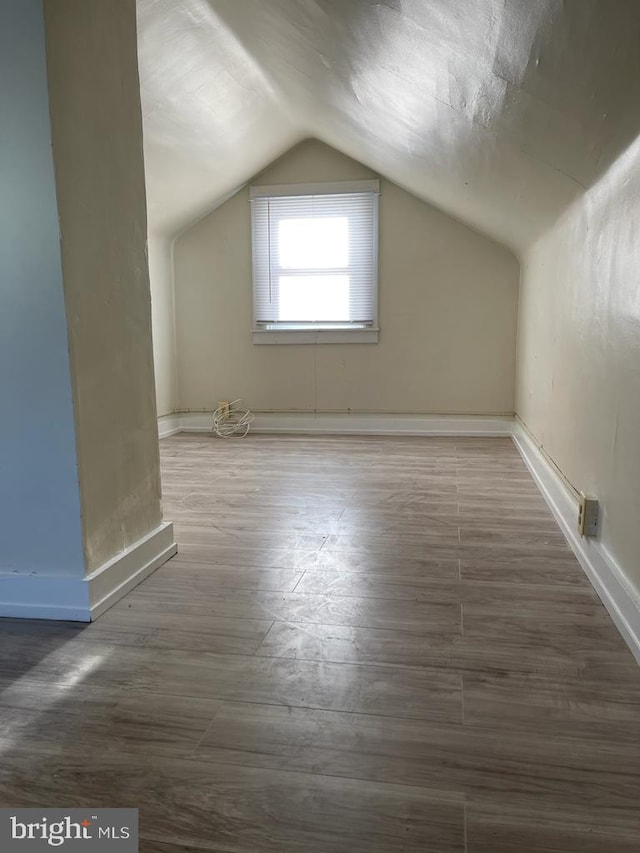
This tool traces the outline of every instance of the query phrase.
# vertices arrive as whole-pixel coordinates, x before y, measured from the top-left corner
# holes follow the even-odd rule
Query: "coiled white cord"
[[[243,402],[240,398],[227,405],[221,406],[216,409],[213,414],[212,429],[217,436],[225,438],[234,436],[245,437],[248,433],[254,417],[250,410],[243,407],[233,408]]]

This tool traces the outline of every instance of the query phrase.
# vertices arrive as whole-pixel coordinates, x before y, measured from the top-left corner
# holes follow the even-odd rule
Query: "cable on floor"
[[[241,406],[242,399],[237,399],[230,403],[219,407],[213,412],[212,430],[216,435],[223,438],[234,437],[245,437],[248,433],[254,417],[250,410]]]

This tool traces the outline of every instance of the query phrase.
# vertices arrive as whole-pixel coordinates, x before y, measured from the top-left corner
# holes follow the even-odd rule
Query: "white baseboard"
[[[89,622],[91,618],[88,587],[82,578],[53,576],[29,575],[13,573],[0,575],[0,617]]]
[[[180,420],[180,432],[210,432],[212,427],[213,413],[206,413],[180,413],[178,416]]]
[[[95,619],[141,582],[169,559],[177,553],[173,532],[173,523],[163,522],[156,530],[139,540],[132,546],[87,576],[84,580],[88,586],[91,617],[91,622]]]
[[[524,461],[588,578],[596,591],[635,658],[640,665],[640,598],[627,582],[624,573],[602,543],[596,539],[581,537],[577,531],[578,499],[521,424],[516,421],[513,428],[513,440]]]
[[[91,622],[177,552],[171,523],[162,523],[159,527],[92,573],[84,577],[49,577],[35,574],[25,575],[15,573],[0,575],[0,617]]]
[[[181,430],[181,414],[170,414],[158,417],[158,430],[160,439],[165,438],[180,432]]]
[[[436,436],[510,436],[512,432],[513,416],[469,415],[359,414],[339,413],[332,414],[317,413],[255,413],[255,419],[251,426],[251,433],[299,434],[375,435]],[[211,430],[212,413],[184,413],[159,419],[160,438],[179,432],[207,432]],[[176,420],[168,421],[167,418],[179,419],[179,425],[176,429]]]
[[[511,434],[513,418],[509,416],[420,415],[324,413],[268,413],[255,415],[252,431],[266,433],[303,433],[367,435],[434,436],[507,436]]]

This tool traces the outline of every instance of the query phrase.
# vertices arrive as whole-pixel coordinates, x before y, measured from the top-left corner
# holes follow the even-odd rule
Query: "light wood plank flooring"
[[[183,853],[199,849],[223,853],[636,853],[640,848],[640,672],[580,569],[509,439],[254,437],[227,441],[192,434],[161,441],[165,517],[175,521],[180,553],[91,626],[0,620],[0,806],[139,806],[142,853]]]

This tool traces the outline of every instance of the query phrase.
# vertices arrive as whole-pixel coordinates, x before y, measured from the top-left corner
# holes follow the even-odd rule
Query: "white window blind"
[[[254,329],[259,331],[368,329],[377,327],[377,219],[378,203],[377,182],[367,181],[354,191],[339,191],[339,185],[326,185],[328,191],[322,192],[322,185],[306,192],[300,187],[252,187],[253,286],[254,290]]]

